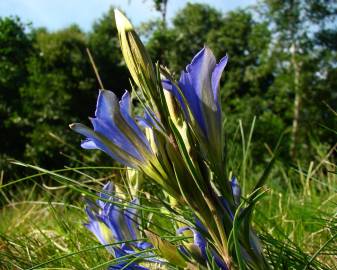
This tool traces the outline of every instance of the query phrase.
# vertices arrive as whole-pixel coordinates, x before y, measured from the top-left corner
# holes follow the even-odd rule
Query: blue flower
[[[176,97],[182,108],[188,121],[195,121],[198,127],[201,131],[204,137],[213,145],[217,147],[221,147],[221,131],[222,129],[221,110],[219,88],[219,84],[222,73],[227,63],[228,57],[226,56],[219,61],[218,65],[212,52],[208,47],[204,47],[193,59],[191,63],[186,68],[182,73],[178,84],[179,90],[174,83],[168,80],[163,80],[163,88],[171,92]],[[188,107],[194,117],[191,120],[188,113]],[[185,99],[188,106],[184,102]]]
[[[104,200],[97,200],[96,203],[88,202],[86,210],[89,220],[85,225],[97,238],[101,244],[106,245],[106,249],[115,256],[116,259],[121,258],[121,260],[116,264],[108,268],[111,269],[116,269],[143,270],[148,268],[138,265],[139,261],[157,262],[159,261],[143,257],[155,256],[151,251],[145,252],[149,249],[153,248],[152,244],[144,241],[137,241],[138,236],[137,217],[135,206],[139,204],[137,198],[131,202],[132,207],[123,209],[115,203],[121,203],[120,200],[113,196],[114,190],[112,183],[109,183],[104,186],[103,191],[98,195]],[[116,242],[124,242],[119,245],[108,245]],[[130,257],[123,259],[122,257],[127,255],[135,255],[130,258]],[[140,259],[131,263],[128,262],[135,258]],[[141,251],[145,251],[139,254],[136,254]]]
[[[230,182],[231,190],[232,188],[232,193],[234,201],[237,206],[240,204],[241,196],[241,188],[237,179],[235,176],[233,176]]]
[[[200,230],[201,230],[203,226],[199,223],[201,226],[198,230],[187,226],[178,229],[178,234],[181,234],[186,231],[192,231],[193,235],[194,244],[199,250],[203,263],[209,262],[207,263],[211,264],[212,263],[208,260],[210,259],[208,253],[207,255],[207,251],[208,247],[210,249],[210,253],[215,262],[219,268],[223,270],[227,270],[228,269],[225,263],[215,251],[209,247],[206,240],[199,231]],[[183,247],[181,251],[187,254],[186,249],[185,251]]]
[[[113,92],[106,90],[100,90],[96,107],[95,118],[89,118],[95,130],[93,130],[83,124],[77,123],[70,125],[73,130],[87,137],[87,139],[82,142],[81,146],[86,149],[100,149],[116,160],[127,166],[134,168],[138,168],[149,162],[153,156],[153,153],[149,143],[145,135],[130,114],[130,107],[131,103],[130,99],[130,95],[128,91],[125,92],[120,101]]]

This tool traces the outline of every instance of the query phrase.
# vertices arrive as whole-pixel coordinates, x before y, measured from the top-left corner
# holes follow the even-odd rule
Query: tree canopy
[[[142,26],[145,42],[152,58],[169,67],[175,76],[179,77],[180,73],[203,46],[208,45],[215,53],[218,60],[226,54],[230,59],[221,83],[221,97],[226,119],[226,130],[234,134],[238,127],[238,119],[242,120],[244,128],[248,128],[254,116],[258,116],[254,136],[256,143],[253,152],[257,161],[262,161],[269,155],[267,149],[274,146],[282,132],[290,130],[283,143],[281,158],[286,163],[313,159],[317,148],[328,148],[335,144],[337,124],[332,109],[337,107],[336,82],[337,71],[336,24],[337,7],[334,1],[310,0],[265,0],[253,9],[238,9],[225,14],[208,5],[189,3],[175,15],[171,22],[166,22],[166,9],[170,1],[155,1],[155,7],[162,14],[161,19]],[[0,137],[2,144],[0,154],[0,169],[9,174],[7,158],[16,158],[51,168],[56,168],[67,163],[74,163],[101,158],[96,152],[81,157],[72,146],[78,143],[78,137],[69,131],[68,124],[94,115],[94,100],[100,87],[87,54],[87,47],[92,55],[105,89],[111,89],[119,95],[130,88],[129,77],[120,50],[112,8],[94,23],[90,32],[84,33],[76,24],[52,33],[44,28],[35,29],[21,22],[19,18],[0,18]]]

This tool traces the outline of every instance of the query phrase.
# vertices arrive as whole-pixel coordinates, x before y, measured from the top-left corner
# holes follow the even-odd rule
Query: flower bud
[[[140,39],[136,33],[130,21],[117,9],[115,9],[115,16],[116,24],[119,36],[120,43],[122,51],[125,61],[133,79],[137,85],[139,87],[144,91],[150,91],[152,94],[154,90],[155,91],[156,73],[152,62],[145,48]]]

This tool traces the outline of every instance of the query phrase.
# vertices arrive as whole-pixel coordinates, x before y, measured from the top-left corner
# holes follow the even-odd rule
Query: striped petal
[[[84,148],[85,146],[87,150],[89,145],[91,150],[95,144],[97,148],[103,151],[114,159],[121,163],[125,165],[133,168],[137,168],[141,161],[136,159],[130,155],[122,149],[121,149],[103,135],[94,131],[88,127],[82,124],[78,123],[73,123],[70,127],[76,132],[87,137],[87,139],[84,144]],[[82,145],[83,147],[83,142]]]
[[[153,155],[151,147],[145,135],[130,114],[131,101],[129,93],[126,91],[120,101],[113,92],[105,90],[100,90],[97,101],[97,104],[95,114],[95,118],[90,118],[94,131],[84,125],[76,123],[70,126],[73,130],[87,137],[82,143],[81,146],[86,149],[100,149],[119,162],[127,166],[134,168],[146,165]]]
[[[212,73],[211,80],[212,88],[214,99],[215,104],[220,104],[219,98],[220,94],[219,91],[220,87],[219,87],[221,76],[225,67],[226,67],[228,60],[228,56],[226,55],[227,56],[223,57],[215,67]]]
[[[216,60],[212,52],[208,47],[204,47],[193,59],[191,63],[186,67],[186,71],[182,72],[178,85],[181,91],[179,91],[175,85],[168,80],[163,80],[162,83],[164,89],[171,92],[177,99],[186,115],[184,116],[188,116],[187,109],[187,104],[184,104],[182,93],[186,100],[195,120],[206,138],[218,148],[221,148],[220,144],[221,128],[221,110],[219,98],[219,84],[221,76],[227,62],[227,56],[221,59],[217,65]],[[186,121],[190,121],[187,117]]]

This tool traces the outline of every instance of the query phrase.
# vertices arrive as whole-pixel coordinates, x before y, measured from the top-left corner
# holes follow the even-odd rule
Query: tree
[[[205,45],[210,29],[219,27],[221,20],[221,14],[213,8],[207,5],[199,4],[192,4],[188,3],[173,19],[173,27],[166,29],[160,27],[160,23],[156,24],[157,29],[153,31],[152,35],[147,44],[151,55],[153,59],[159,59],[161,63],[168,64],[171,70],[175,72],[180,72],[198,51]]]
[[[208,36],[208,43],[214,51],[218,58],[227,54],[230,60],[226,69],[225,82],[223,88],[224,98],[230,97],[232,99],[237,97],[241,97],[245,95],[254,95],[266,92],[273,79],[268,68],[267,61],[267,54],[270,41],[270,33],[265,23],[259,23],[254,21],[250,12],[242,10],[227,13],[222,20],[220,28],[212,28]],[[226,100],[227,104],[231,100]]]
[[[28,77],[26,85],[21,90],[21,96],[28,130],[27,135],[28,141],[26,145],[25,154],[26,158],[31,162],[37,163],[42,166],[55,168],[64,164],[66,160],[59,155],[59,151],[71,151],[67,145],[76,142],[76,137],[71,132],[68,127],[69,123],[85,118],[89,115],[93,115],[96,92],[95,81],[86,52],[87,43],[85,34],[75,25],[63,30],[51,33],[43,29],[36,30],[33,34],[35,54],[30,57],[28,64]],[[50,132],[55,133],[65,141],[65,144],[61,145],[50,136]]]
[[[181,69],[185,67],[187,63],[189,63],[193,56],[207,43],[208,35],[211,29],[218,29],[221,25],[221,13],[215,9],[208,5],[198,4],[192,4],[188,3],[181,11],[177,13],[173,20],[174,32],[176,38],[172,53],[170,55],[171,62],[170,63],[173,70]]]
[[[0,18],[0,78],[0,139],[1,143],[0,158],[0,171],[8,168],[7,158],[20,158],[26,142],[25,133],[22,127],[23,122],[22,120],[23,116],[21,108],[22,104],[20,97],[20,88],[26,83],[27,71],[26,63],[32,52],[32,41],[30,35],[26,33],[27,26],[21,23],[18,18],[8,17]]]
[[[168,0],[153,0],[155,8],[159,13],[160,11],[161,16],[161,20],[163,24],[164,27],[166,27],[166,26],[167,21],[166,20]]]
[[[308,144],[308,130],[318,130],[317,127],[312,129],[312,124],[322,120],[321,113],[315,116],[318,107],[323,108],[319,104],[320,97],[326,97],[331,101],[331,97],[323,93],[328,89],[327,85],[323,86],[319,86],[322,82],[323,77],[327,78],[328,71],[324,76],[321,67],[329,65],[331,70],[332,58],[336,57],[330,54],[327,61],[327,52],[321,42],[332,45],[329,41],[333,35],[328,35],[334,32],[324,28],[336,18],[336,1],[307,0],[288,0],[284,1],[274,0],[265,0],[260,8],[265,17],[269,22],[270,27],[273,34],[273,41],[271,61],[276,63],[274,72],[276,80],[273,86],[275,92],[278,92],[282,96],[293,98],[292,115],[287,109],[283,118],[290,120],[292,128],[291,137],[290,155],[294,159],[298,156],[298,152],[302,150],[307,152]],[[289,104],[284,104],[284,106],[289,106]]]

